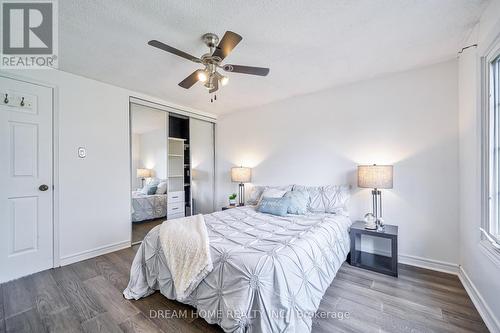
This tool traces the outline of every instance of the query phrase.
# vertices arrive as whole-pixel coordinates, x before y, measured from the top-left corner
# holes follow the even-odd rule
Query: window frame
[[[500,89],[494,90],[492,88],[500,85],[500,35],[491,45],[481,60],[482,85],[481,90],[481,109],[482,113],[481,117],[482,121],[481,132],[482,138],[481,142],[482,168],[481,180],[482,184],[482,205],[481,232],[481,240],[480,244],[483,251],[500,266],[500,222],[500,118]],[[497,236],[491,233],[491,219],[496,217]],[[492,90],[498,99],[496,106],[494,96],[492,96]],[[491,75],[494,69],[496,72],[496,76]],[[493,199],[497,201],[495,206]],[[495,188],[494,184],[498,184]]]

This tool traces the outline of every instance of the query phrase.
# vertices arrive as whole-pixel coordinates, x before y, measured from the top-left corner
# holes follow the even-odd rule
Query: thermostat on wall
[[[85,158],[86,156],[86,148],[82,147],[79,147],[78,150],[78,157],[81,158]]]

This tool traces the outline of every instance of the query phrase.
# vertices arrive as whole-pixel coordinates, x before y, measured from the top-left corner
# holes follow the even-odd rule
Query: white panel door
[[[214,193],[215,185],[214,181],[215,167],[214,163],[215,159],[214,124],[206,121],[190,118],[190,137],[191,159],[191,174],[192,194],[194,214],[206,214],[214,212]]]
[[[0,283],[53,267],[53,201],[52,178],[52,89],[0,76],[0,225]]]

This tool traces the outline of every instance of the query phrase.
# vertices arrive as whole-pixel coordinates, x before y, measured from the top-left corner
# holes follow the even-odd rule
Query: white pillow
[[[317,213],[329,213],[346,214],[350,195],[349,190],[350,190],[349,186],[345,185],[311,186],[305,186],[295,185],[293,189],[294,191],[299,190],[305,191],[309,193],[309,197],[308,210]]]
[[[285,194],[288,191],[284,190],[280,190],[275,188],[266,188],[262,194],[262,198],[282,198]]]
[[[348,211],[348,205],[350,197],[350,190],[349,186],[345,185],[331,185],[323,187],[323,200],[326,213],[346,214]]]
[[[157,187],[156,194],[165,194],[167,190],[167,182],[160,182]]]
[[[263,192],[265,190],[265,186],[252,186],[250,190],[249,196],[248,196],[247,200],[247,204],[250,205],[257,205],[259,202]]]
[[[248,199],[247,198],[246,203],[249,205],[257,205],[260,201],[262,197],[263,192],[267,189],[273,189],[287,191],[291,191],[293,187],[293,185],[276,186],[265,186],[255,185],[251,187]]]

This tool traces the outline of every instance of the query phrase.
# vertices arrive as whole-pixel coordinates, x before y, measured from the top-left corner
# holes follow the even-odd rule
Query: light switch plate
[[[82,147],[79,147],[78,150],[78,157],[81,158],[85,158],[86,156],[86,148]]]

